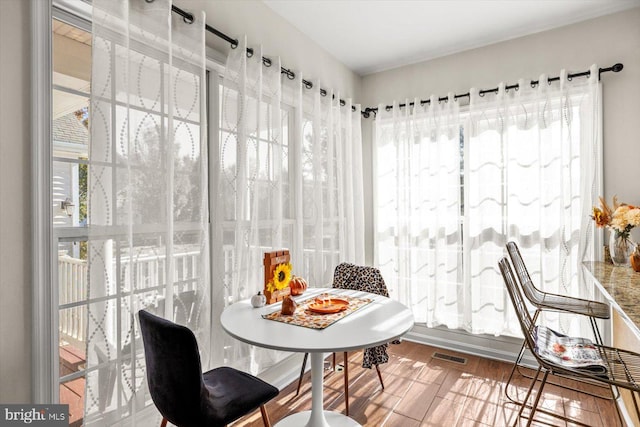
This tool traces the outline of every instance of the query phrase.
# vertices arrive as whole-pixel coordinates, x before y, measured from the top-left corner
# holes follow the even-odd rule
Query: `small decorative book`
[[[291,272],[290,255],[289,250],[282,249],[277,251],[267,252],[264,255],[264,294],[266,298],[266,303],[271,304],[282,300],[289,295],[291,291],[288,285],[291,278]]]

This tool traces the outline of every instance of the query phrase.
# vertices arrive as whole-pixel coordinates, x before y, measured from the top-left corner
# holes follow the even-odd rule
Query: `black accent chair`
[[[197,343],[192,330],[142,310],[138,313],[144,346],[148,386],[154,403],[163,417],[161,427],[165,427],[168,421],[179,427],[224,426],[260,407],[265,427],[271,427],[264,404],[279,394],[277,388],[251,375],[229,367],[221,367],[202,373],[201,362]]]

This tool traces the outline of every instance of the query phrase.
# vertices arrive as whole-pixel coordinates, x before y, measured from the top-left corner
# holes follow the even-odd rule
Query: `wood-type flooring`
[[[513,426],[520,408],[505,397],[504,388],[512,364],[440,349],[403,340],[402,344],[389,346],[390,362],[381,366],[385,389],[381,388],[375,370],[361,368],[362,351],[349,353],[350,386],[349,390],[350,416],[364,426],[414,427]],[[547,384],[540,405],[543,409],[574,418],[593,427],[620,427],[614,404],[610,401],[592,397],[577,391],[591,386],[571,380],[562,380],[570,389]],[[266,405],[272,424],[292,413],[311,409],[311,377],[306,372],[299,397],[295,395],[297,381],[284,388],[277,397]],[[326,370],[324,386],[324,404],[326,409],[344,413],[343,372]],[[532,426],[574,426],[575,424],[537,412]],[[259,410],[237,421],[232,426],[262,427]],[[512,396],[516,393],[523,399],[529,381],[520,376],[515,378],[515,387],[510,387]],[[466,358],[466,365],[432,358],[435,351]],[[521,418],[518,425],[526,425],[526,418]],[[342,364],[342,354],[337,354],[337,362]]]

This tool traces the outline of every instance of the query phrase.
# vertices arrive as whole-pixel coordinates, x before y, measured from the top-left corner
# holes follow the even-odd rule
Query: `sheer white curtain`
[[[541,75],[535,88],[523,80],[519,81],[519,91],[507,90],[502,82],[497,92],[480,96],[479,91],[472,88],[467,142],[465,146],[466,171],[465,240],[469,309],[469,330],[478,333],[517,333],[509,302],[504,296],[504,285],[495,261],[503,255],[506,241],[517,241],[534,282],[543,290],[572,295],[593,296],[594,289],[587,286],[581,275],[581,261],[595,258],[592,222],[589,217],[593,205],[600,193],[601,144],[600,139],[600,90],[598,82],[598,68],[593,65],[588,79],[568,80],[566,71],[562,69],[557,82],[549,82],[546,75]],[[565,333],[583,332],[574,316],[547,314],[542,320]]]
[[[390,290],[390,296],[412,308],[416,321],[432,326],[443,324],[453,328],[461,327],[464,304],[462,257],[461,196],[461,151],[459,106],[451,94],[445,102],[432,96],[429,103],[424,106],[416,99],[413,107],[400,108],[396,102],[389,111],[381,104],[376,118],[375,175],[375,207],[375,258]]]
[[[294,140],[292,160],[295,168],[294,182],[297,226],[294,247],[298,248],[292,258],[297,265],[302,265],[301,269],[294,266],[294,270],[303,272],[303,276],[309,280],[311,286],[331,286],[334,269],[341,262],[364,264],[364,215],[361,119],[360,105],[353,105],[349,98],[341,106],[340,95],[329,89],[322,91],[320,82],[316,82],[312,88],[306,88],[301,82],[303,75],[291,81],[285,79],[284,92],[285,102],[295,107]]]
[[[196,333],[204,365],[209,364],[210,314],[210,296],[207,185],[207,160],[205,98],[204,13],[196,13],[192,24],[171,13],[171,0],[93,0],[93,54],[90,121],[91,129],[88,186],[88,253],[89,275],[87,341],[87,363],[84,424],[88,425],[137,424],[157,425],[159,419],[147,390],[142,343],[135,314],[143,308],[188,326]]]
[[[514,240],[518,243],[535,282],[544,290],[590,297],[595,292],[581,276],[580,262],[595,258],[590,210],[601,191],[600,92],[597,66],[592,66],[590,78],[569,80],[564,69],[558,81],[549,83],[546,76],[540,76],[540,83],[534,89],[528,81],[521,80],[517,91],[500,84],[497,93],[481,94],[472,88],[470,106],[458,114],[457,102],[439,102],[432,97],[428,106],[400,109],[397,104],[388,111],[381,104],[376,122],[376,260],[394,290],[391,295],[413,308],[416,321],[432,326],[441,325],[484,334],[520,334],[497,265],[507,241]],[[570,317],[553,314],[544,317],[544,321],[563,332],[584,333],[583,326]]]
[[[219,317],[224,307],[258,292],[264,286],[263,253],[281,248],[290,249],[294,274],[305,277],[313,287],[330,284],[334,267],[342,261],[363,262],[364,248],[360,110],[352,111],[350,102],[340,106],[338,93],[334,100],[330,91],[322,97],[317,83],[312,89],[304,89],[300,76],[291,81],[280,72],[279,60],[272,57],[270,67],[262,62],[262,48],[256,47],[251,57],[246,54],[247,43],[244,39],[228,56],[220,95],[221,109],[219,144],[212,151],[212,185],[215,190],[212,202],[214,302],[213,318],[217,325],[214,334],[215,360],[256,374],[277,362],[288,354],[244,345],[224,334],[219,326]]]

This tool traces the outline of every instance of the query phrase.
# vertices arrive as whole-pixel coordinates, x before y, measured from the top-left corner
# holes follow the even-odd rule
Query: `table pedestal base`
[[[324,379],[323,374],[323,361],[324,363],[323,353],[316,352],[311,354],[312,400],[312,410],[298,413],[289,416],[277,423],[277,427],[350,427],[361,426],[356,421],[346,416],[336,412],[325,411],[323,407],[323,383]]]
[[[351,418],[340,413],[329,411],[324,411],[324,420],[327,423],[322,426],[325,427],[358,427],[362,425]],[[303,411],[286,417],[277,423],[274,427],[292,427],[311,426],[311,411]],[[317,427],[314,423],[313,427]]]

